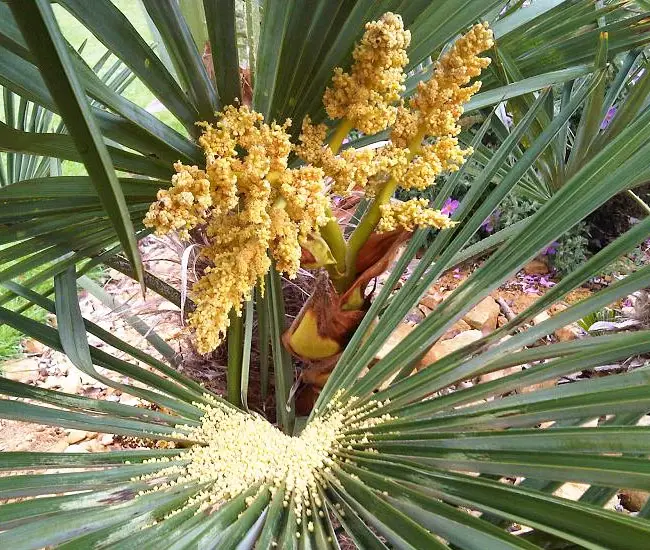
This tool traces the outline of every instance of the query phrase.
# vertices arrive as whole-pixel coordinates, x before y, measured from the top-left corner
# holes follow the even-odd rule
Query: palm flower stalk
[[[366,284],[386,270],[400,248],[419,226],[441,230],[454,225],[448,216],[417,199],[397,204],[390,201],[397,187],[422,190],[431,185],[440,173],[458,170],[471,150],[460,148],[457,138],[462,106],[480,87],[480,81],[469,84],[490,62],[478,55],[493,46],[492,33],[486,24],[478,24],[457,40],[435,65],[432,79],[421,83],[408,104],[401,102],[410,35],[399,16],[388,12],[378,20],[366,24],[366,31],[354,50],[352,67],[347,73],[338,67],[322,101],[331,120],[338,120],[328,141],[326,124],[315,125],[305,117],[297,145],[290,142],[290,121],[269,124],[248,106],[228,107],[219,115],[217,124],[199,123],[203,131],[199,141],[206,155],[206,169],[177,163],[171,189],[160,191],[144,222],[159,234],[177,231],[186,239],[197,226],[204,226],[209,244],[201,253],[210,263],[203,278],[192,288],[197,307],[190,318],[199,352],[210,352],[220,344],[230,323],[229,312],[241,315],[241,303],[252,298],[252,289],[261,282],[274,260],[277,270],[294,279],[300,268],[325,269],[329,276],[319,278],[313,293],[283,339],[290,352],[314,367],[305,371],[303,381],[317,371],[320,386],[369,306]],[[347,241],[332,212],[331,198],[348,196],[355,191],[370,199],[370,206]],[[352,129],[371,135],[390,128],[391,140],[379,150],[342,148],[343,142]]]

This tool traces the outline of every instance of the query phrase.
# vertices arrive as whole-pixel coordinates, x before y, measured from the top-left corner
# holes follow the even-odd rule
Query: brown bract
[[[402,244],[412,235],[401,229],[387,233],[372,235],[361,250],[356,263],[358,275],[350,287],[342,294],[337,293],[327,273],[323,271],[318,274],[315,285],[310,297],[283,337],[283,343],[290,352],[307,365],[302,372],[298,383],[302,385],[297,402],[302,410],[308,412],[335,366],[341,353],[361,322],[370,304],[369,296],[365,294],[368,283],[386,271],[397,255]],[[313,325],[313,331],[309,341],[315,348],[322,343],[331,344],[332,354],[316,359],[296,349],[296,333],[299,329],[304,331],[306,325]],[[301,345],[304,345],[304,333],[300,333]],[[315,320],[311,324],[308,318]]]

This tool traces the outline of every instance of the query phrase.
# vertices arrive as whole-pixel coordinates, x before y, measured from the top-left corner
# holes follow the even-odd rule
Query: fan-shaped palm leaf
[[[0,506],[0,546],[10,548],[136,548],[337,548],[345,535],[361,548],[537,548],[563,544],[592,548],[645,548],[650,533],[647,507],[634,518],[601,507],[619,487],[650,490],[650,429],[635,425],[650,409],[647,366],[624,374],[520,393],[516,390],[650,351],[647,330],[525,349],[541,337],[648,284],[647,267],[537,325],[527,326],[530,319],[649,236],[650,218],[643,221],[567,277],[530,308],[490,335],[410,375],[418,361],[448,327],[543,248],[613,195],[649,177],[650,110],[641,110],[593,155],[583,161],[538,213],[491,244],[499,248],[396,348],[372,365],[380,346],[438,277],[468,251],[466,244],[492,210],[527,173],[601,81],[602,73],[591,65],[598,47],[599,16],[611,24],[609,53],[646,43],[645,18],[630,17],[625,4],[612,3],[598,11],[587,0],[542,2],[530,10],[499,11],[506,2],[475,0],[319,2],[266,1],[263,6],[253,103],[268,118],[324,118],[320,100],[334,67],[346,64],[365,22],[388,10],[400,11],[413,34],[413,83],[427,75],[427,59],[480,16],[494,17],[499,46],[513,58],[524,80],[500,86],[496,77],[473,101],[474,109],[593,73],[505,171],[504,162],[523,141],[545,105],[549,93],[540,95],[499,149],[485,163],[454,219],[460,224],[436,236],[400,291],[391,291],[428,236],[420,229],[409,243],[331,375],[305,428],[290,439],[254,414],[241,411],[161,361],[125,343],[82,316],[76,300],[76,276],[119,250],[119,230],[142,232],[141,220],[173,161],[199,162],[202,154],[193,140],[196,119],[239,96],[238,68],[230,55],[216,54],[216,86],[205,76],[197,49],[174,3],[144,2],[177,70],[178,81],[110,0],[59,2],[133,71],[181,123],[187,133],[174,130],[106,85],[80,58],[64,49],[47,1],[31,0],[0,7],[0,83],[16,94],[70,120],[62,101],[78,107],[93,137],[95,159],[80,150],[77,129],[61,135],[23,129],[3,129],[1,146],[16,153],[51,155],[103,166],[100,176],[33,178],[0,189],[0,219],[5,259],[20,260],[0,271],[5,301],[18,295],[57,315],[57,329],[0,307],[0,320],[65,353],[84,373],[152,405],[135,407],[58,392],[0,378],[0,417],[175,443],[176,448],[91,454],[11,452],[0,453],[0,469],[13,474],[0,478],[0,499],[17,499]],[[284,323],[279,275],[272,271],[256,310],[269,322],[262,335],[271,341],[280,425],[288,430],[294,422],[286,406],[293,370],[279,339]],[[233,52],[236,3],[204,1],[209,41]],[[58,260],[42,277],[55,277],[55,301],[11,281],[30,267]],[[58,40],[56,54],[74,94],[62,97],[35,43],[38,37]],[[552,494],[567,480],[592,486],[577,503]],[[463,387],[462,382],[515,365],[525,369],[487,383]],[[201,449],[233,451],[224,460],[199,469]],[[131,356],[121,360],[88,343],[88,333]],[[250,346],[253,305],[248,306],[242,333]],[[459,176],[450,178],[435,200],[440,204],[453,190]],[[25,6],[41,19],[35,30],[20,11]],[[117,383],[97,366],[129,378],[133,383]],[[105,209],[110,199],[120,202],[120,219]],[[594,429],[583,425],[603,415],[607,419]],[[115,179],[113,168],[140,176]],[[248,483],[228,490],[223,479]],[[310,481],[296,503],[296,490],[305,479]],[[306,467],[296,477],[291,460]],[[498,187],[490,185],[497,173],[503,176]]]

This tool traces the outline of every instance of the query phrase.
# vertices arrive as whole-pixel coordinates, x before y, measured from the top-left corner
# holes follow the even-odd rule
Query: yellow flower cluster
[[[215,125],[200,123],[203,129],[199,142],[206,154],[206,170],[177,164],[171,189],[158,191],[158,199],[145,218],[145,225],[155,228],[158,235],[177,230],[186,238],[189,230],[199,225],[205,225],[209,244],[201,253],[210,263],[203,278],[193,286],[193,297],[197,307],[190,317],[190,325],[194,328],[197,349],[204,353],[215,349],[221,342],[229,323],[230,310],[240,315],[242,301],[250,299],[252,289],[270,269],[269,253],[276,261],[279,269],[292,278],[297,274],[301,254],[300,241],[328,222],[328,200],[324,190],[324,173],[320,168],[308,167],[288,170],[287,163],[292,147],[287,130],[290,120],[283,125],[264,123],[262,115],[244,106],[238,108],[228,106]]]
[[[171,188],[159,192],[143,222],[161,235],[176,230],[184,239],[195,226],[203,227],[209,243],[201,253],[210,266],[192,290],[197,308],[190,317],[199,352],[210,352],[221,343],[229,323],[229,312],[241,313],[241,306],[269,269],[273,257],[279,270],[294,278],[300,266],[302,244],[322,240],[318,230],[330,221],[328,192],[345,197],[354,190],[363,190],[367,197],[377,197],[370,210],[373,225],[379,210],[381,217],[376,230],[382,232],[401,228],[411,231],[420,224],[441,229],[453,225],[446,216],[427,207],[426,201],[418,200],[386,205],[396,187],[421,190],[433,184],[440,172],[457,170],[471,151],[460,148],[457,138],[464,103],[480,88],[480,82],[470,83],[490,61],[478,55],[493,45],[492,33],[486,24],[477,24],[437,61],[432,79],[419,85],[416,95],[406,104],[397,105],[403,87],[410,35],[399,16],[388,12],[377,21],[368,23],[363,37],[354,49],[352,66],[348,74],[336,68],[331,87],[326,90],[323,100],[330,119],[343,119],[328,145],[326,124],[314,125],[306,116],[298,144],[293,146],[288,132],[289,120],[283,125],[265,123],[262,115],[244,106],[238,108],[230,106],[220,113],[216,124],[198,123],[204,129],[199,141],[205,153],[205,169],[176,163]],[[391,141],[380,149],[339,149],[343,138],[352,126],[371,135],[392,125]],[[308,164],[298,169],[288,169],[288,158],[293,151]]]
[[[183,429],[183,436],[201,442],[177,457],[184,461],[183,465],[171,465],[139,479],[170,478],[174,480],[152,490],[166,489],[171,486],[198,483],[208,486],[186,502],[185,507],[198,506],[198,511],[214,511],[230,499],[259,487],[258,492],[250,494],[245,503],[251,505],[263,489],[274,495],[279,490],[283,491],[284,507],[293,506],[299,525],[304,517],[310,518],[313,513],[323,513],[318,489],[325,486],[325,476],[337,460],[337,453],[347,448],[352,442],[370,446],[369,433],[364,431],[392,419],[388,414],[381,415],[381,408],[390,402],[371,402],[357,411],[340,403],[340,391],[327,406],[326,411],[309,422],[298,438],[286,435],[262,417],[226,407],[212,398],[209,405],[195,404],[204,411],[199,427],[178,426]],[[354,430],[365,434],[361,440],[347,440],[347,434]],[[163,464],[177,460],[166,457],[145,462]],[[312,500],[317,509],[312,510]],[[349,403],[358,401],[353,397]]]
[[[207,174],[196,166],[186,166],[178,162],[173,165],[177,173],[172,178],[172,188],[159,190],[157,194],[157,202],[153,203],[144,220],[144,224],[148,227],[155,227],[158,235],[166,234],[171,231],[178,231],[181,238],[188,239],[188,230],[200,224],[205,223],[208,210],[212,205],[211,186]]]
[[[329,190],[331,194],[344,197],[349,195],[353,190],[363,190],[367,196],[372,196],[374,192],[374,184],[386,179],[392,175],[399,173],[404,177],[408,161],[408,150],[395,147],[388,145],[380,149],[359,149],[349,148],[344,150],[337,156],[328,145],[324,145],[326,137],[327,128],[325,124],[314,125],[307,116],[302,124],[302,132],[299,138],[300,142],[295,149],[297,154],[304,160],[314,166],[321,168],[323,172],[331,181]]]
[[[480,80],[468,86],[471,79],[480,75],[482,69],[489,65],[491,59],[477,56],[493,46],[493,35],[486,22],[476,25],[466,34],[459,38],[451,48],[435,64],[433,76],[428,82],[421,82],[414,97],[409,102],[410,109],[403,105],[398,109],[397,118],[390,139],[399,147],[409,147],[414,139],[418,140],[425,136],[441,137],[458,135],[460,131],[458,121],[463,112],[463,105],[481,88]]]
[[[480,75],[482,69],[490,63],[490,59],[477,56],[494,45],[492,31],[484,23],[475,25],[469,32],[457,40],[448,52],[442,56],[435,66],[432,78],[427,82],[421,82],[414,97],[410,100],[408,108],[404,103],[398,109],[397,118],[391,133],[391,141],[395,149],[407,150],[410,161],[407,165],[399,164],[392,170],[391,175],[398,185],[406,189],[422,190],[434,183],[436,177],[443,172],[458,170],[472,150],[460,148],[456,137],[461,131],[458,121],[463,112],[463,105],[481,88],[480,80],[468,86],[471,79]],[[418,225],[435,227],[440,229],[452,225],[448,218],[438,211],[426,208],[426,201],[414,200],[399,204],[387,204],[380,207],[382,217],[376,229],[381,232],[393,230],[399,227],[411,231]],[[436,138],[432,145],[421,145],[426,137]]]
[[[486,24],[478,24],[458,40],[436,64],[432,80],[419,85],[416,95],[407,106],[403,104],[397,108],[389,105],[397,100],[403,79],[402,68],[407,63],[404,51],[411,39],[398,16],[388,13],[378,22],[368,24],[366,32],[355,50],[355,61],[349,75],[337,68],[333,86],[326,91],[324,102],[330,118],[345,118],[344,122],[369,133],[383,129],[394,123],[390,144],[378,150],[364,150],[346,149],[338,155],[325,143],[327,128],[324,124],[313,125],[307,117],[303,122],[302,133],[296,151],[305,161],[322,168],[331,181],[331,193],[345,197],[354,189],[363,189],[368,196],[373,196],[376,186],[392,178],[403,188],[421,190],[433,184],[439,173],[458,170],[472,150],[460,148],[456,136],[460,131],[458,120],[463,111],[462,105],[480,88],[480,82],[466,86],[489,63],[489,59],[477,56],[493,45],[492,33]],[[391,92],[384,94],[381,109],[369,99],[368,89],[374,86],[384,91],[390,88]],[[431,144],[421,145],[426,137],[438,138]]]
[[[445,229],[453,226],[455,224],[449,218],[439,210],[428,208],[428,201],[425,199],[412,199],[407,201],[391,203],[380,206],[381,214],[381,218],[376,230],[380,233],[392,231],[401,228],[409,231],[413,231],[418,227],[432,227],[438,229]]]
[[[400,16],[389,12],[376,21],[367,23],[365,32],[361,40],[356,46],[353,53],[354,62],[349,73],[344,73],[341,68],[336,68],[333,77],[332,87],[326,90],[323,100],[328,116],[333,119],[345,118],[364,133],[373,134],[385,129],[394,122],[397,110],[393,104],[397,102],[404,88],[403,84],[405,77],[403,69],[408,62],[406,51],[410,43],[410,32],[405,30]]]
[[[330,188],[331,193],[340,196],[347,196],[355,188],[365,188],[369,177],[374,175],[373,165],[374,151],[370,150],[345,149],[339,156],[335,155],[331,148],[325,144],[327,129],[325,124],[313,125],[308,115],[304,120],[302,126],[302,132],[299,138],[300,142],[295,149],[297,154],[305,161],[316,167],[319,167],[332,182]]]
[[[454,137],[442,137],[433,144],[421,146],[417,155],[403,170],[393,170],[393,176],[397,181],[399,186],[405,189],[412,189],[423,190],[433,184],[437,176],[444,172],[456,172],[464,162],[465,157],[472,153],[471,148],[461,149],[458,145],[458,140]]]

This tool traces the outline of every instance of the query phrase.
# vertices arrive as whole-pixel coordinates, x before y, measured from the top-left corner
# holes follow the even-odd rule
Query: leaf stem
[[[241,382],[243,351],[243,339],[244,335],[243,324],[243,316],[237,316],[233,308],[230,313],[230,324],[227,335],[228,356],[227,367],[227,400],[237,407],[241,407]]]
[[[631,190],[626,191],[649,216],[650,214],[650,206]]]

